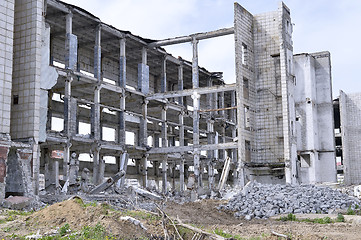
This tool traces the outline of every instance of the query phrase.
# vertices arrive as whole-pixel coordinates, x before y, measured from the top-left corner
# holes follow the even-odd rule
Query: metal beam
[[[195,93],[202,95],[203,94],[215,93],[220,92],[232,91],[236,90],[236,84],[227,84],[225,85],[219,85],[210,87],[206,87],[194,89],[188,89],[180,91],[169,91],[165,93],[157,93],[150,95],[145,99],[150,100],[162,99],[179,97],[186,96],[190,96],[194,94]]]
[[[211,38],[228,35],[230,34],[234,34],[234,27],[230,27],[232,28],[225,28],[213,31],[201,33],[198,33],[187,36],[176,37],[174,38],[170,38],[162,40],[148,44],[149,47],[152,48],[163,46],[176,44],[190,42],[194,40],[202,40],[206,39]]]

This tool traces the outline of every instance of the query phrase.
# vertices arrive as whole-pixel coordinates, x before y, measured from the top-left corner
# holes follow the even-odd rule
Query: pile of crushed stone
[[[300,185],[296,186],[292,185],[280,185],[262,184],[255,182],[251,182],[244,187],[241,192],[235,195],[229,200],[227,204],[218,206],[218,209],[235,212],[235,217],[243,217],[248,220],[253,218],[264,219],[280,214],[286,214],[291,213],[295,214],[318,213],[331,213],[338,209],[345,209],[350,208],[355,209],[356,207],[361,205],[359,200],[341,192],[330,188],[312,185]]]

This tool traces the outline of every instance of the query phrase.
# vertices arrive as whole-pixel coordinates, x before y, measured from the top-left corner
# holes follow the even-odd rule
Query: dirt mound
[[[39,230],[40,235],[68,224],[72,232],[78,231],[82,230],[85,226],[90,227],[94,227],[98,224],[104,227],[107,234],[116,237],[121,237],[126,239],[130,239],[154,236],[155,232],[159,232],[156,228],[150,227],[148,231],[137,225],[133,224],[128,221],[122,220],[121,217],[129,214],[117,211],[113,211],[109,205],[102,203],[103,204],[91,203],[86,204],[79,198],[73,198],[50,206],[40,210],[26,217],[11,222],[15,233],[18,235],[26,235],[30,233]],[[144,225],[147,226],[147,223],[144,219]]]
[[[201,200],[203,201],[190,202],[182,204],[178,204],[173,202],[168,202],[165,209],[167,213],[175,218],[178,216],[181,220],[187,223],[202,224],[202,225],[225,224],[236,224],[240,221],[235,218],[232,213],[228,213],[219,210],[215,207],[219,206],[222,202],[218,200]]]

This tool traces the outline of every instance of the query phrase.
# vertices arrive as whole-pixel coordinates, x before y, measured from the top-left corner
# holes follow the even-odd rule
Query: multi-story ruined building
[[[76,182],[73,169],[77,156],[90,155],[91,161],[80,161],[79,170],[90,169],[93,183],[98,185],[106,175],[111,175],[122,169],[126,170],[128,178],[136,178],[144,186],[149,186],[148,180],[161,180],[162,190],[167,192],[168,182],[173,182],[172,188],[183,191],[190,172],[194,173],[197,186],[216,187],[223,169],[230,169],[229,179],[241,185],[252,179],[272,183],[312,183],[336,180],[333,136],[330,58],[328,52],[293,56],[292,27],[289,9],[281,2],[277,11],[256,15],[252,15],[235,2],[234,27],[157,41],[143,38],[110,26],[83,9],[55,0],[5,0],[0,5],[1,12],[0,25],[0,54],[1,113],[0,181],[2,198],[6,195],[30,195],[39,192],[39,176],[45,175],[45,187],[60,186],[59,179]],[[221,73],[209,71],[198,66],[198,42],[204,39],[235,34],[236,84],[225,84]],[[194,49],[192,61],[174,57],[160,47],[190,41]]]
[[[360,160],[361,154],[360,143],[360,118],[359,120],[361,105],[361,94],[359,93],[347,94],[341,90],[338,98],[334,100],[335,124],[336,133],[337,155],[340,159],[339,163],[340,163],[339,167],[344,167],[339,169],[344,174],[344,182],[347,184],[361,184],[361,164]]]

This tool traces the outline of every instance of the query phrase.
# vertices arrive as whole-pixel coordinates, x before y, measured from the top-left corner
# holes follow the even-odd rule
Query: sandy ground
[[[352,240],[361,239],[361,225],[349,223],[340,223],[322,224],[302,222],[284,222],[277,220],[267,219],[269,220],[254,220],[248,221],[234,218],[232,213],[221,212],[215,208],[221,202],[209,200],[207,201],[203,201],[191,203],[187,203],[182,205],[172,203],[168,203],[166,211],[170,215],[176,218],[177,216],[185,222],[194,224],[198,226],[213,230],[217,228],[222,230],[227,233],[234,235],[238,235],[246,239],[252,238],[267,239],[279,239],[270,232],[274,231],[289,236],[293,239],[343,239]]]

